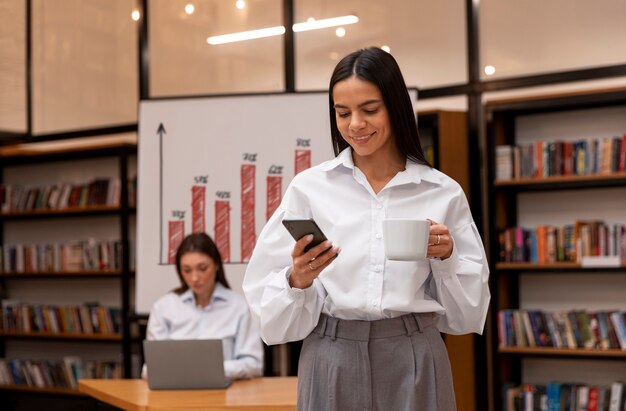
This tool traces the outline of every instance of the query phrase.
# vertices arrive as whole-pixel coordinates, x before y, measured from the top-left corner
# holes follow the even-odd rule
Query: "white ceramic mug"
[[[430,221],[405,218],[391,218],[383,220],[383,233],[385,254],[388,260],[393,260],[410,261],[424,259],[426,258],[429,239],[430,225]]]

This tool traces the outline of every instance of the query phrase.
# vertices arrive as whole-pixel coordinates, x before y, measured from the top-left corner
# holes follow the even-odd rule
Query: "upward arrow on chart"
[[[160,237],[159,260],[159,264],[164,264],[162,255],[163,251],[163,134],[167,134],[162,122],[160,123],[157,130],[157,134],[159,135],[159,160],[160,182],[159,191],[160,199],[159,203],[160,209],[160,219],[159,223],[160,229]]]

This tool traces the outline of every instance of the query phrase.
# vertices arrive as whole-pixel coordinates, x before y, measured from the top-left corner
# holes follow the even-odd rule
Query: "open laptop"
[[[225,378],[224,369],[223,348],[221,339],[209,339],[199,340],[143,340],[144,355],[148,373],[148,384],[150,389],[157,390],[166,389],[170,390],[183,389],[222,389],[228,387],[232,381]]]

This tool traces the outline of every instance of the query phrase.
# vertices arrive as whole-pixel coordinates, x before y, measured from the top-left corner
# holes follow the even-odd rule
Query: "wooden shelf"
[[[28,279],[37,278],[60,278],[75,277],[98,278],[103,278],[118,277],[122,275],[121,270],[109,271],[103,271],[93,270],[91,271],[79,271],[47,272],[30,272],[18,273],[14,272],[6,273],[0,273],[0,278],[18,278]]]
[[[495,266],[496,270],[501,271],[579,271],[592,272],[596,271],[609,272],[623,272],[626,268],[626,264],[622,263],[619,267],[583,267],[580,263],[572,262],[560,262],[544,264],[528,263],[518,263],[498,262]]]
[[[21,385],[6,385],[0,384],[0,390],[9,391],[19,391],[36,393],[47,394],[69,395],[80,396],[85,396],[85,394],[78,391],[74,389],[58,387],[36,387]]]
[[[42,222],[62,221],[77,229],[88,229],[92,224],[120,226],[118,240],[121,247],[115,246],[116,252],[121,251],[121,269],[18,273],[14,272],[0,272],[0,281],[10,297],[12,287],[27,280],[45,292],[47,284],[43,282],[98,280],[92,284],[83,284],[96,291],[104,287],[108,290],[114,286],[120,289],[118,303],[120,314],[119,332],[114,334],[87,334],[80,332],[23,332],[11,330],[0,330],[0,355],[12,358],[12,350],[7,348],[7,341],[12,340],[19,345],[18,340],[32,340],[38,348],[32,348],[33,355],[40,357],[48,351],[46,345],[63,342],[70,346],[78,343],[95,345],[117,345],[121,354],[122,374],[127,377],[133,375],[131,358],[135,343],[139,338],[133,335],[129,321],[131,287],[135,272],[130,268],[131,256],[129,232],[133,217],[138,210],[131,203],[132,188],[127,184],[133,181],[128,169],[135,171],[131,164],[137,161],[137,124],[108,129],[106,136],[82,136],[81,130],[67,133],[69,139],[59,140],[57,135],[50,141],[33,142],[11,146],[0,147],[0,170],[6,178],[5,170],[13,170],[27,178],[29,185],[36,186],[45,183],[39,169],[32,171],[30,167],[44,165],[47,170],[59,169],[58,184],[63,180],[64,170],[83,169],[87,172],[84,185],[89,183],[89,176],[97,179],[99,171],[92,169],[92,160],[102,161],[102,166],[107,168],[106,176],[116,176],[121,183],[119,204],[99,205],[50,209],[10,210],[0,214],[0,228],[6,240],[7,234],[21,231],[23,222],[28,221],[36,225]],[[58,388],[45,388],[46,392],[73,393],[77,391]],[[18,389],[43,392],[37,387],[11,386],[7,389]],[[53,299],[64,300],[63,290],[55,290]],[[14,178],[1,183],[8,184],[15,182]],[[70,347],[64,347],[63,352],[72,352]],[[65,290],[71,294],[83,291]],[[41,227],[49,232],[54,227]],[[34,231],[28,237],[37,237]],[[92,295],[89,299],[99,300]]]
[[[108,214],[116,214],[121,212],[120,206],[101,205],[103,206],[75,207],[59,209],[45,209],[33,210],[22,212],[18,212],[0,213],[0,219],[26,219],[48,217],[55,217],[78,216]],[[129,212],[135,212],[135,208],[130,208]]]
[[[579,176],[554,176],[542,178],[525,178],[506,180],[496,180],[493,184],[496,189],[500,189],[525,191],[557,189],[605,188],[616,186],[622,186],[626,184],[626,173],[620,172],[621,173],[599,174]]]
[[[562,293],[557,298],[562,311],[575,311],[584,307],[593,307],[593,301],[607,299],[608,306],[617,302],[610,294],[614,280],[613,276],[626,274],[626,262],[614,263],[612,259],[591,259],[583,265],[579,262],[559,262],[539,264],[528,262],[501,262],[500,234],[504,228],[523,226],[524,220],[535,226],[553,221],[555,216],[561,220],[575,222],[583,212],[589,214],[595,210],[599,219],[603,214],[618,215],[621,210],[619,203],[604,204],[605,198],[622,196],[626,187],[626,171],[586,175],[558,175],[549,177],[496,180],[498,163],[496,147],[504,145],[526,145],[539,140],[550,142],[561,138],[571,142],[586,138],[590,134],[574,131],[567,136],[561,134],[565,123],[573,130],[574,126],[582,124],[599,134],[596,138],[613,137],[606,133],[605,121],[619,128],[619,115],[611,110],[626,108],[626,87],[612,89],[601,89],[489,101],[484,106],[486,125],[487,209],[488,231],[486,236],[493,275],[490,279],[492,294],[491,316],[488,325],[490,344],[487,355],[491,360],[489,382],[493,405],[506,403],[507,397],[503,389],[508,381],[521,383],[540,375],[549,379],[564,380],[577,377],[574,368],[564,373],[555,373],[551,361],[587,361],[591,370],[602,369],[602,361],[611,361],[621,368],[626,358],[626,350],[606,349],[500,346],[500,316],[496,315],[502,309],[520,310],[531,301],[536,310],[553,308],[554,291]],[[583,295],[590,280],[597,288],[595,294]],[[525,360],[534,359],[534,364],[530,367]],[[543,199],[548,199],[549,206],[542,206]],[[577,203],[572,198],[588,200]],[[591,267],[597,264],[608,264],[603,267]],[[532,199],[521,194],[532,193]],[[543,293],[544,287],[551,291]]]
[[[514,113],[519,116],[537,113],[545,113],[588,108],[605,107],[626,104],[626,87],[615,87],[610,88],[586,90],[527,96],[489,100],[485,102],[485,108],[488,113]]]
[[[618,173],[585,175],[570,175],[554,176],[539,178],[523,178],[507,180],[498,180],[494,182],[494,186],[522,185],[529,184],[545,184],[557,182],[567,182],[590,181],[598,181],[620,179],[626,180],[626,173],[622,172]]]
[[[119,342],[123,339],[120,334],[94,334],[72,333],[53,333],[31,332],[0,331],[0,337],[9,338],[40,339],[68,340],[85,341],[102,341]]]
[[[544,347],[499,347],[498,352],[502,354],[525,355],[557,356],[569,356],[592,357],[611,357],[626,358],[626,350],[612,349],[603,350],[597,349],[584,349],[580,348],[574,349]]]
[[[16,158],[20,159],[27,158],[35,158],[54,155],[63,156],[69,153],[77,153],[82,155],[94,153],[98,155],[107,150],[118,150],[126,148],[136,150],[137,146],[137,134],[135,130],[131,132],[125,132],[113,135],[95,137],[73,138],[62,140],[43,142],[17,144],[0,148],[0,158],[7,159]]]

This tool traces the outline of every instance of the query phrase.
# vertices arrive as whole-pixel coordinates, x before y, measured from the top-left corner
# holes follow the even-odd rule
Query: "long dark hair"
[[[337,127],[334,105],[333,89],[336,84],[353,76],[373,84],[380,90],[384,104],[388,112],[395,143],[399,150],[405,157],[413,162],[430,165],[426,159],[422,148],[419,139],[415,116],[408,91],[399,67],[395,59],[388,53],[376,47],[370,47],[353,52],[342,59],[335,68],[332,74],[329,86],[329,107],[331,132],[333,148],[336,156],[350,145],[342,137]]]
[[[228,288],[230,288],[225,276],[222,259],[219,251],[213,240],[206,233],[200,232],[202,233],[194,233],[186,236],[179,246],[177,250],[175,261],[177,274],[181,282],[181,286],[173,291],[179,294],[182,294],[189,288],[184,280],[181,270],[181,259],[183,255],[192,252],[196,252],[204,254],[210,257],[214,262],[217,267],[216,274],[216,281]]]

